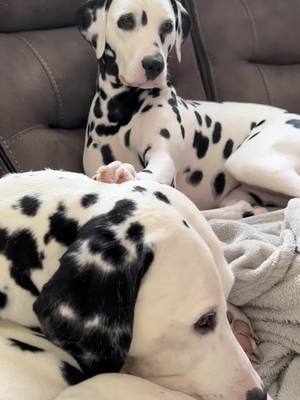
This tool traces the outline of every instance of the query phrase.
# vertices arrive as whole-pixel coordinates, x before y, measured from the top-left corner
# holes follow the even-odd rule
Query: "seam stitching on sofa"
[[[253,45],[253,59],[255,60],[258,48],[258,35],[254,16],[250,8],[247,3],[247,0],[240,0],[240,3],[244,8],[247,14],[251,24],[252,35]],[[266,93],[269,104],[272,104],[271,97],[271,92],[266,75],[265,74],[262,67],[257,64],[254,64],[256,67],[262,79],[263,83]]]
[[[251,24],[252,35],[253,45],[253,59],[255,59],[258,47],[258,36],[255,21],[255,19],[248,5],[245,0],[240,0],[240,2],[243,8],[245,9],[246,13],[247,14]]]
[[[19,138],[36,129],[41,128],[45,128],[46,126],[42,124],[38,124],[28,128],[27,128],[23,130],[16,133],[9,138],[2,140],[5,140],[7,144],[12,145],[16,143],[19,139]]]
[[[57,83],[53,73],[50,68],[49,66],[43,57],[39,52],[28,40],[21,36],[12,35],[16,38],[24,42],[31,50],[35,55],[37,59],[40,63],[46,73],[47,76],[50,82],[56,101],[57,120],[57,124],[58,126],[60,122],[62,122],[64,118],[63,113],[63,102],[58,83]]]
[[[206,41],[204,36],[201,22],[198,8],[197,7],[193,7],[196,15],[196,18],[198,23],[198,27],[200,38],[200,39],[202,42],[203,48],[205,49],[207,61],[210,69],[211,77],[212,75],[211,83],[213,87],[213,90],[216,96],[216,100],[220,99],[219,98],[218,94],[218,90],[216,86],[216,81],[214,73],[213,66],[209,53],[207,50],[207,46]]]
[[[6,149],[6,150],[10,155],[12,159],[12,160],[19,171],[22,172],[23,170],[21,166],[21,165],[17,159],[15,154],[12,150],[8,144],[7,140],[0,136],[1,142],[2,140],[3,145]]]
[[[270,85],[269,87],[268,81],[266,75],[263,70],[263,67],[257,64],[254,64],[256,67],[258,71],[261,76],[266,92],[268,101],[271,106],[272,104],[272,100]]]

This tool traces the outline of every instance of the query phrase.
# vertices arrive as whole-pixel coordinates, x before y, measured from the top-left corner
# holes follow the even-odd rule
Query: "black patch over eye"
[[[174,28],[173,22],[170,20],[163,22],[160,28],[160,31],[166,34],[168,34],[172,32]]]
[[[159,31],[159,33],[162,44],[164,44],[167,36],[168,35],[173,32],[174,27],[173,22],[170,20],[168,20],[161,24]]]
[[[212,311],[202,316],[194,325],[194,329],[199,333],[202,335],[207,334],[211,332],[215,329],[217,322],[217,317],[216,312]]]
[[[135,18],[133,14],[126,14],[122,16],[121,16],[118,21],[118,26],[120,29],[129,31],[134,29],[136,25],[136,23]]]

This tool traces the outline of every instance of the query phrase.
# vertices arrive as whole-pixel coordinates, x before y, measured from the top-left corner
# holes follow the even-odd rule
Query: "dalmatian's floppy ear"
[[[90,0],[77,11],[75,17],[77,26],[79,30],[85,39],[91,44],[95,51],[97,59],[101,59],[105,49],[106,39],[106,14],[109,7],[111,3],[111,0]]]
[[[183,43],[188,36],[190,32],[191,28],[191,20],[189,15],[185,8],[182,5],[180,1],[176,0],[171,0],[174,10],[176,18],[176,50],[178,61],[181,62],[181,48]]]
[[[135,304],[141,280],[151,264],[154,258],[152,249],[143,243],[143,226],[136,224],[131,231],[127,231],[125,241],[118,239],[116,231],[112,229],[107,216],[92,219],[81,229],[78,239],[72,244],[61,259],[59,268],[50,280],[43,288],[33,307],[39,319],[43,331],[50,340],[74,356],[88,378],[101,373],[119,372],[123,366],[131,343],[133,326]],[[124,209],[124,204],[111,215],[114,220],[115,225],[120,223]],[[132,235],[128,232],[138,232],[140,235]],[[126,242],[129,248],[124,247]]]

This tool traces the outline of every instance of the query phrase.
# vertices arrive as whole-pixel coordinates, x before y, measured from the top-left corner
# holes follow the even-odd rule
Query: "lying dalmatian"
[[[96,94],[92,103],[86,135],[84,158],[84,166],[86,174],[92,177],[100,165],[98,180],[109,178],[117,183],[121,179],[134,179],[151,180],[170,185],[176,184],[177,188],[184,193],[202,210],[228,207],[224,210],[212,210],[204,212],[207,217],[236,218],[264,211],[266,207],[286,205],[287,197],[300,197],[299,159],[300,143],[300,117],[277,108],[262,105],[187,101],[179,97],[167,78],[167,60],[174,45],[181,60],[181,46],[190,31],[190,18],[180,2],[175,0],[91,0],[77,12],[77,23],[80,31],[94,48],[98,62],[98,74]],[[133,166],[114,164],[117,159]]]
[[[0,400],[84,400],[100,398],[104,400],[186,400],[191,399],[216,400],[264,400],[268,398],[257,375],[235,337],[228,322],[226,299],[233,283],[233,276],[225,261],[221,247],[210,227],[195,205],[184,195],[169,186],[149,181],[140,182],[130,181],[121,185],[100,183],[80,174],[49,170],[40,172],[8,175],[0,180]],[[100,377],[81,383],[85,379],[103,373]],[[67,386],[79,384],[65,391]]]

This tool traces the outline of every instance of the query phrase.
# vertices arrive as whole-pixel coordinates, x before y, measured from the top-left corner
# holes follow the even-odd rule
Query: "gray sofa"
[[[96,65],[93,52],[74,27],[74,11],[85,1],[81,0],[27,0],[25,8],[23,0],[1,0],[0,6],[0,176],[10,171],[36,170],[47,167],[82,171],[82,151],[84,136],[84,128],[95,85]],[[193,19],[193,31],[183,50],[183,61],[179,66],[174,58],[171,63],[172,79],[181,95],[189,98],[216,101],[245,101],[263,103],[287,108],[291,111],[300,113],[300,26],[299,22],[300,0],[183,0]]]

